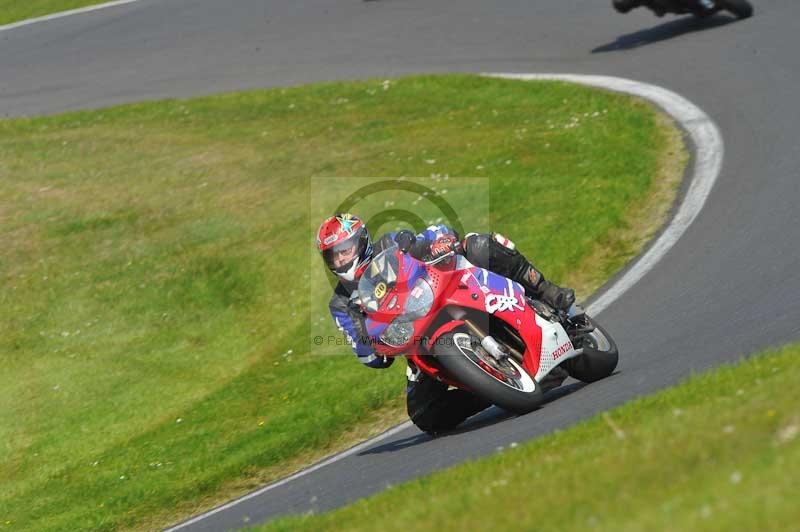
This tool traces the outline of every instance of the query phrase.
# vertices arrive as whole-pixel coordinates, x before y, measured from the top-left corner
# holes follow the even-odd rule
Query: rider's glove
[[[452,251],[458,253],[462,250],[461,245],[456,236],[451,234],[447,234],[438,237],[430,246],[430,255],[434,258],[444,255]]]
[[[351,314],[360,315],[365,315],[362,305],[361,297],[357,290],[354,290],[351,294],[347,304],[347,307]]]
[[[408,252],[416,241],[416,237],[412,231],[405,229],[398,232],[395,236],[395,241],[398,245],[399,249],[404,253]]]

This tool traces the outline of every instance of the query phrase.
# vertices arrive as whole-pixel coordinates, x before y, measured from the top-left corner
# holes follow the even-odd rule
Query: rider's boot
[[[641,6],[643,2],[640,0],[613,0],[612,4],[615,10],[620,13],[626,13],[635,8]]]
[[[526,277],[526,282],[522,283],[526,290],[531,296],[541,300],[557,310],[566,310],[570,308],[575,301],[575,294],[573,289],[569,288],[563,288],[545,279],[543,275],[530,264]]]

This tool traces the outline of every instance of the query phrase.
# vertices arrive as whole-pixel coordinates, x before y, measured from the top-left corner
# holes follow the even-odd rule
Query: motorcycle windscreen
[[[406,300],[409,296],[409,292],[413,290],[418,279],[425,275],[425,269],[423,263],[404,253],[395,245],[388,248],[374,257],[359,281],[358,289],[358,295],[362,308],[374,319],[380,319],[379,313],[386,318],[392,318],[402,313]]]
[[[357,288],[362,307],[368,313],[377,313],[383,302],[395,286],[397,282],[401,264],[401,257],[397,246],[393,246],[380,253],[371,260],[370,264],[362,275]]]

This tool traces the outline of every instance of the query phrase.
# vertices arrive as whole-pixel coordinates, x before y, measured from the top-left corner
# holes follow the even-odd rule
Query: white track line
[[[0,26],[0,32],[41,22],[48,21],[73,15],[81,14],[107,8],[115,7],[135,2],[140,0],[118,0],[110,2],[61,12],[25,20]]]
[[[311,473],[337,461],[352,455],[384,439],[413,426],[412,421],[407,421],[369,440],[363,442],[343,452],[333,455],[310,467],[274,483],[270,484],[244,496],[188,520],[166,530],[166,532],[175,531],[200,521],[214,514],[218,513],[234,506],[240,503],[258,496],[266,492],[281,486],[307,474]]]
[[[589,314],[597,315],[634,285],[661,260],[685,232],[700,212],[721,170],[724,152],[724,146],[721,133],[708,115],[690,101],[671,91],[661,87],[622,78],[604,76],[561,74],[488,74],[488,76],[522,80],[559,80],[594,86],[645,98],[660,107],[685,129],[692,141],[694,150],[694,163],[692,179],[687,192],[674,217],[663,232],[644,255],[640,257],[629,270],[586,309]]]
[[[523,80],[558,80],[594,86],[618,92],[627,93],[647,99],[662,109],[687,131],[694,146],[694,165],[692,179],[687,192],[676,214],[662,234],[644,255],[616,282],[603,293],[587,310],[591,314],[597,315],[637,282],[662,258],[677,241],[700,212],[721,170],[724,150],[721,133],[711,119],[700,109],[682,96],[660,87],[617,77],[563,74],[484,74],[490,77]],[[181,529],[234,506],[354,454],[413,425],[408,421],[354,447],[288,477],[170,528],[167,532]]]

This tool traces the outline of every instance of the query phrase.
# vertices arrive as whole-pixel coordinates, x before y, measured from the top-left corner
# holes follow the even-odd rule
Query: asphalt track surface
[[[386,77],[425,72],[552,72],[614,75],[663,86],[688,98],[710,115],[722,132],[726,146],[723,170],[702,212],[671,251],[647,275],[598,317],[622,347],[618,374],[589,386],[569,385],[541,409],[524,417],[509,417],[494,409],[476,417],[459,432],[432,440],[411,427],[350,456],[187,527],[194,530],[219,530],[270,519],[278,515],[333,508],[403,481],[561,428],[632,398],[673,384],[689,374],[733,360],[760,349],[800,338],[800,184],[800,111],[796,102],[800,65],[796,36],[800,4],[793,0],[756,0],[756,16],[740,23],[722,14],[703,22],[687,17],[656,18],[642,9],[620,17],[602,0],[549,1],[417,0],[236,0],[143,0],[135,3],[0,32],[0,116],[36,115],[148,99],[351,78]]]

